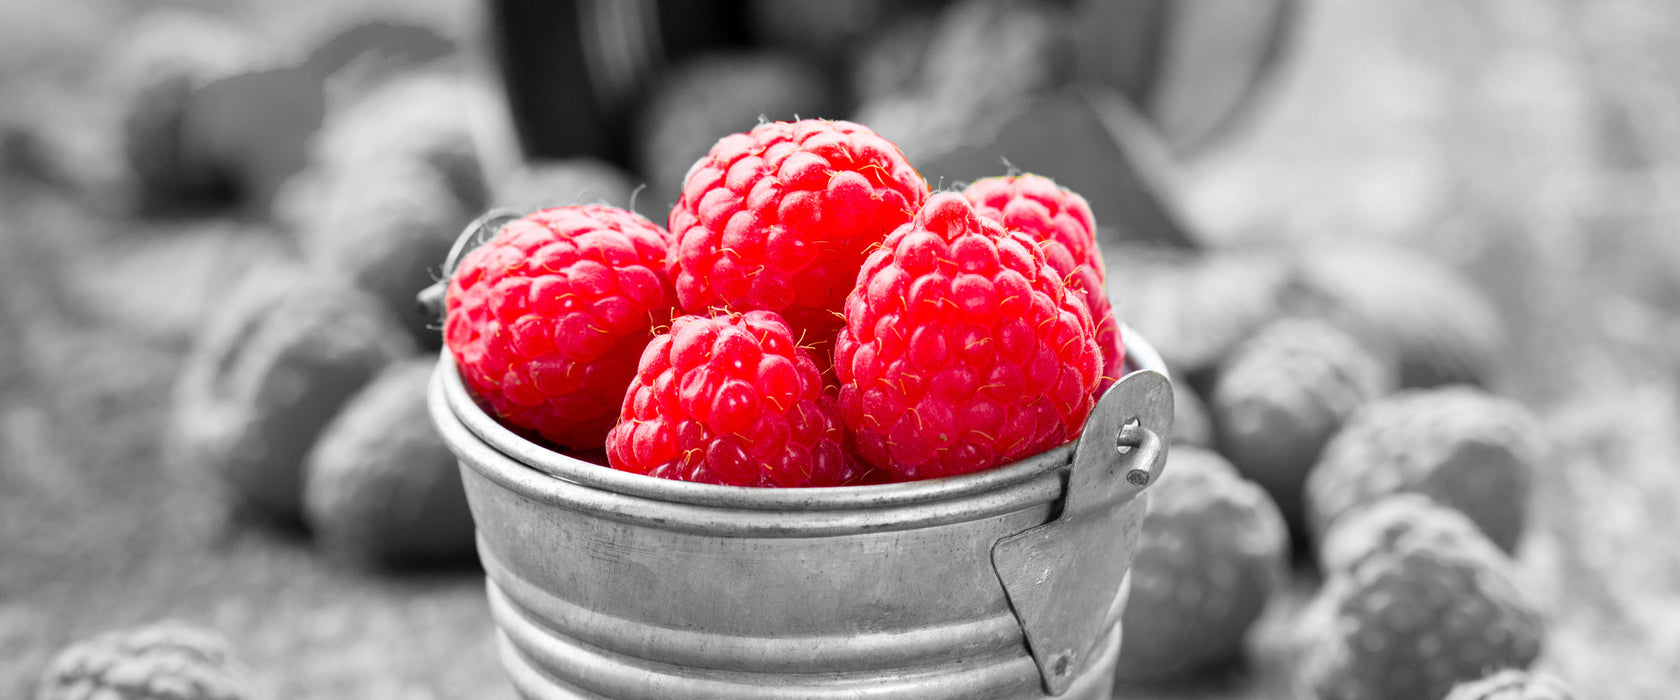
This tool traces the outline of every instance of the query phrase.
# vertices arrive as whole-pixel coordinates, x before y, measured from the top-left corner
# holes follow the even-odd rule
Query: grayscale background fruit
[[[209,478],[222,478],[245,500],[279,519],[296,520],[301,516],[304,455],[345,401],[387,364],[413,351],[413,343],[381,303],[336,279],[299,270],[249,277],[214,315],[196,343],[175,388],[171,437],[174,457]]]
[[[1354,413],[1325,447],[1306,482],[1308,523],[1315,532],[1324,533],[1335,519],[1359,505],[1393,492],[1418,492],[1466,513],[1495,543],[1508,552],[1515,551],[1527,525],[1531,494],[1537,471],[1544,469],[1545,443],[1537,421],[1522,405],[1469,386],[1458,385],[1424,390],[1408,390],[1368,403]]]
[[[1124,683],[1188,678],[1241,661],[1249,630],[1263,612],[1270,597],[1284,585],[1289,556],[1288,534],[1277,508],[1262,489],[1241,477],[1230,464],[1213,452],[1187,445],[1173,446],[1162,479],[1151,489],[1150,507],[1131,569],[1131,594],[1122,620],[1123,630],[1139,643],[1122,646],[1117,679]]]
[[[684,179],[695,162],[706,155],[721,137],[751,129],[762,120],[783,121],[799,118],[839,118],[839,104],[822,71],[796,54],[750,53],[711,53],[693,57],[675,66],[656,84],[636,126],[633,144],[637,166],[650,186],[645,198],[639,198],[648,217],[661,225],[682,191]]]
[[[233,653],[227,640],[213,630],[177,620],[166,620],[138,627],[107,632],[72,644],[58,652],[37,683],[34,700],[80,700],[96,698],[114,700],[250,700],[255,697],[246,672]]]
[[[1331,325],[1316,320],[1287,318],[1266,325],[1232,351],[1219,368],[1209,403],[1218,448],[1244,476],[1261,484],[1274,498],[1294,531],[1304,529],[1303,488],[1323,448],[1357,409],[1391,390],[1395,382],[1393,365]]]
[[[1353,540],[1373,545],[1372,550],[1331,570],[1313,605],[1318,607],[1306,626],[1307,650],[1300,668],[1301,689],[1331,700],[1443,697],[1460,682],[1478,679],[1497,669],[1529,667],[1543,649],[1544,620],[1511,561],[1476,531],[1460,528],[1458,537],[1430,536],[1429,525],[1407,521],[1438,519],[1440,506],[1428,503],[1399,508],[1373,507],[1352,513],[1332,526],[1331,539],[1340,538],[1339,529],[1380,531],[1350,535]]]
[[[371,565],[444,564],[472,560],[475,552],[473,526],[454,456],[432,428],[426,410],[426,394],[435,361],[424,355],[390,364],[354,395],[326,426],[305,459],[304,512],[313,536],[326,548],[346,558]]]

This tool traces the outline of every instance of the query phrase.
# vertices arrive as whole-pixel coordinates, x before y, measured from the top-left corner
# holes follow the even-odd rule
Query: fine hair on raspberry
[[[606,440],[610,466],[624,471],[689,482],[758,487],[820,487],[857,483],[863,476],[856,461],[843,448],[844,432],[833,395],[823,393],[823,380],[810,350],[799,346],[788,324],[775,312],[753,311],[742,314],[721,311],[713,316],[688,315],[675,318],[668,333],[657,336],[642,353],[635,380],[624,397],[619,422]]]
[[[602,447],[636,369],[636,360],[653,335],[653,327],[667,323],[674,313],[675,296],[663,272],[669,236],[661,227],[633,213],[608,206],[588,205],[544,209],[505,225],[494,238],[463,257],[451,279],[446,298],[445,339],[467,386],[509,427],[534,432],[561,447],[585,450]]]
[[[968,473],[1017,460],[1076,438],[1090,410],[1101,370],[1094,326],[1082,302],[1069,292],[1031,238],[978,215],[961,193],[942,193],[931,197],[911,222],[893,233],[866,261],[845,307],[846,325],[835,344],[842,416],[854,433],[860,457],[888,471],[899,481]]]
[[[980,215],[996,220],[1008,229],[1020,231],[1037,241],[1049,265],[1062,276],[1069,290],[1085,305],[1096,327],[1098,345],[1103,357],[1103,376],[1096,392],[1098,396],[1118,379],[1122,371],[1125,351],[1118,323],[1105,290],[1106,268],[1097,242],[1094,216],[1085,198],[1046,177],[1029,173],[980,179],[969,185],[963,192]]]
[[[716,307],[739,312],[757,309],[777,311],[808,344],[827,346],[841,323],[838,314],[868,250],[909,219],[929,194],[926,183],[895,146],[866,127],[849,122],[808,119],[792,122],[770,122],[720,140],[691,169],[667,222],[674,240],[667,264],[681,307],[694,314]]]

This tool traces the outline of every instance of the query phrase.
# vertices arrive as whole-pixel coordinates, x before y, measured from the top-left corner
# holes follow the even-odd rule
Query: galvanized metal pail
[[[1163,465],[1172,416],[1171,393],[1160,359],[1141,337],[1123,328],[1132,370],[1098,401],[1079,440],[1002,467],[963,476],[901,484],[807,489],[759,489],[678,482],[627,473],[573,459],[516,436],[476,405],[446,350],[430,387],[430,411],[437,429],[458,457],[477,532],[502,658],[513,685],[527,698],[965,698],[1109,698],[1121,637],[1119,621],[1126,599],[1125,577],[1145,509],[1144,490]]]

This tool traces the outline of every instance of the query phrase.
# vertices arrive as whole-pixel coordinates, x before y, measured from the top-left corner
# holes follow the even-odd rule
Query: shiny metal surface
[[[995,569],[1019,621],[1048,693],[1062,695],[1087,665],[1103,660],[1090,652],[1108,623],[1100,614],[1117,597],[1135,550],[1145,508],[1131,505],[1165,465],[1166,447],[1161,435],[1171,434],[1172,389],[1165,376],[1152,370],[1133,371],[1107,391],[1092,412],[1077,443],[1063,507],[1056,520],[998,541],[991,553]]]
[[[438,429],[457,456],[476,524],[505,666],[514,684],[526,698],[671,697],[722,698],[914,698],[1043,697],[1045,684],[991,558],[998,541],[1050,523],[1061,517],[1076,446],[1067,444],[1018,463],[971,475],[915,483],[821,489],[753,489],[669,481],[616,471],[562,456],[510,433],[475,405],[445,352],[434,377],[429,406]],[[1110,580],[1095,587],[1109,592],[1089,617],[1098,621],[1090,663],[1067,675],[1065,698],[1107,698],[1117,656],[1125,588]],[[1148,345],[1127,330],[1128,352],[1144,368],[1161,369]],[[1127,522],[1142,517],[1143,498],[1113,499],[1114,517]],[[1118,423],[1103,438],[1113,455]],[[1122,532],[1109,539],[1130,542]]]

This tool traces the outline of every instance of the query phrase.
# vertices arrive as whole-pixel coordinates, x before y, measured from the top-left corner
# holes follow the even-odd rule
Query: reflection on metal
[[[1133,503],[1154,480],[1165,461],[1166,447],[1160,436],[1171,434],[1172,391],[1165,375],[1145,369],[1130,373],[1106,392],[1093,411],[1074,450],[1064,503],[1056,520],[998,541],[991,558],[1050,695],[1061,695],[1091,660],[1092,648],[1104,628],[1103,611],[1117,595],[1131,560],[1145,512],[1141,502]]]

